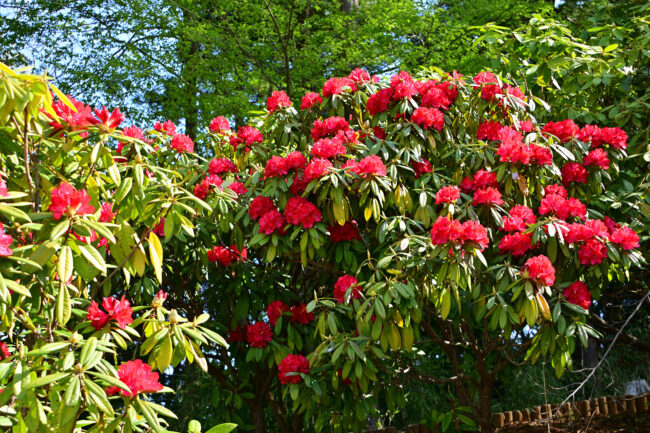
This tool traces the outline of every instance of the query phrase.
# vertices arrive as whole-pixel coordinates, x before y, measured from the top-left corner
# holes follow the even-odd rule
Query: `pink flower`
[[[444,116],[441,111],[435,108],[420,107],[413,112],[411,119],[414,123],[420,125],[423,129],[428,129],[432,127],[437,130],[441,131],[444,125]]]
[[[290,311],[291,315],[291,320],[290,318],[291,323],[299,323],[303,325],[307,325],[316,318],[314,313],[307,313],[305,304],[298,304],[300,305],[295,305],[291,307]]]
[[[286,224],[284,216],[280,212],[274,209],[267,212],[260,218],[259,225],[259,233],[263,233],[269,236],[277,230],[281,235]]]
[[[301,110],[310,109],[315,105],[322,103],[322,99],[320,95],[318,93],[312,92],[307,92],[303,97],[302,99],[300,108]]]
[[[291,101],[289,97],[285,92],[280,90],[281,91],[273,91],[271,96],[267,100],[266,107],[270,115],[274,112],[279,108],[284,107],[288,107],[292,105]]]
[[[319,158],[313,158],[309,163],[305,169],[303,174],[302,181],[308,184],[313,180],[317,179],[326,175],[334,165],[331,162],[325,159]]]
[[[112,222],[115,217],[116,215],[117,217],[118,212],[113,212],[113,203],[106,203],[102,204],[101,209],[99,220],[101,222],[108,223]]]
[[[170,120],[168,120],[162,123],[158,122],[157,121],[154,125],[154,129],[159,132],[161,132],[167,135],[173,136],[176,135],[176,125]]]
[[[302,153],[298,151],[294,151],[289,154],[285,157],[285,162],[287,167],[289,171],[296,170],[301,170],[305,168],[308,163],[306,157]]]
[[[319,209],[306,199],[299,196],[289,198],[284,213],[287,223],[295,225],[301,225],[305,228],[311,228],[317,222],[321,221],[321,213]]]
[[[544,255],[538,255],[527,260],[522,268],[522,273],[525,277],[547,286],[552,286],[555,281],[555,270],[550,260]]]
[[[346,152],[346,148],[343,143],[343,141],[335,137],[334,139],[330,139],[324,138],[319,140],[314,143],[311,149],[311,154],[316,157],[327,159],[331,158],[338,155],[344,155]]]
[[[151,366],[145,363],[141,359],[136,359],[122,364],[118,369],[118,378],[129,388],[130,392],[115,386],[112,386],[106,389],[106,393],[109,395],[120,393],[124,396],[133,398],[140,393],[150,393],[157,392],[163,389],[163,385],[159,383],[159,377],[158,373],[152,372]]]
[[[386,176],[386,167],[380,157],[376,155],[372,155],[364,158],[358,163],[356,169],[356,173],[360,175],[367,175]]]
[[[7,186],[4,180],[0,179],[0,197],[5,197],[9,196]]]
[[[318,119],[313,123],[313,127],[311,131],[311,137],[315,140],[317,140],[324,137],[336,135],[339,131],[345,131],[350,129],[349,123],[345,119],[341,117],[332,117],[322,120]]]
[[[508,217],[504,217],[502,230],[508,232],[519,231],[523,231],[527,229],[529,225],[536,223],[536,218],[532,209],[522,205],[517,205],[510,210]]]
[[[503,126],[499,122],[495,121],[483,121],[479,126],[477,132],[477,138],[481,140],[486,140],[484,139],[495,141],[500,140],[499,136],[499,132]]]
[[[211,120],[209,126],[209,130],[214,133],[219,134],[225,133],[230,131],[230,123],[225,117],[221,116],[217,116]]]
[[[596,265],[601,263],[607,256],[607,252],[606,247],[602,242],[593,239],[587,241],[582,245],[578,251],[578,258],[580,263],[584,265]]]
[[[617,149],[623,149],[627,147],[627,134],[621,128],[615,127],[613,128],[607,127],[601,129],[599,134],[599,138],[602,143],[608,144]]]
[[[437,204],[448,203],[452,204],[456,202],[460,197],[460,188],[453,186],[446,186],[441,188],[438,192],[435,197],[435,203]]]
[[[461,240],[463,236],[463,226],[459,221],[440,216],[436,221],[431,228],[431,238],[433,245],[440,245],[448,243],[450,241],[454,241]]]
[[[6,257],[11,256],[13,252],[9,247],[13,243],[13,238],[9,235],[5,234],[4,227],[2,223],[0,223],[0,257]]]
[[[346,303],[346,294],[349,288],[351,298],[358,299],[362,297],[361,292],[362,294],[361,288],[357,280],[354,276],[350,275],[345,275],[338,278],[334,286],[334,297],[338,303]]]
[[[487,231],[485,227],[481,225],[478,221],[469,220],[462,224],[462,234],[461,239],[464,244],[468,243],[476,245],[482,251],[487,247],[489,243],[489,239],[487,235]]]
[[[53,219],[58,220],[65,214],[70,217],[77,215],[85,215],[95,213],[95,208],[90,203],[91,197],[87,194],[85,189],[78,191],[69,184],[64,182],[58,188],[54,188],[51,192],[51,202],[49,209],[53,214]]]
[[[344,92],[347,89],[353,92],[356,91],[356,86],[352,80],[347,77],[343,77],[341,78],[330,78],[324,83],[322,93],[323,97],[327,97]]]
[[[125,119],[124,113],[121,113],[119,107],[114,109],[112,113],[111,113],[104,107],[100,110],[95,108],[94,112],[98,119],[100,123],[106,127],[106,129],[111,130],[111,131],[118,127]]]
[[[568,302],[579,306],[587,310],[588,310],[591,304],[591,295],[587,286],[582,282],[578,281],[573,283],[563,290],[562,295],[566,298]]]
[[[177,134],[172,138],[170,146],[171,148],[176,150],[179,153],[192,153],[194,149],[194,144],[192,140],[189,136],[182,134]]]
[[[614,243],[619,245],[624,250],[631,250],[640,247],[640,239],[636,232],[630,228],[625,226],[614,230],[613,231],[610,237],[610,241]]]

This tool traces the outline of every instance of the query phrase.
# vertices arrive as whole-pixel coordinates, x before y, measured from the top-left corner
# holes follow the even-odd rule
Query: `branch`
[[[608,323],[603,319],[597,315],[592,312],[590,317],[591,323],[600,329],[609,333],[613,335],[617,334],[620,330],[615,326]],[[627,333],[621,333],[620,338],[623,341],[634,346],[639,349],[650,353],[650,343],[633,336]]]

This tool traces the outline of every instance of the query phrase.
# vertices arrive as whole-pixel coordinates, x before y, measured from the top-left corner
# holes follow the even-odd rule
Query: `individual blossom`
[[[342,140],[336,138],[332,139],[322,138],[317,141],[312,145],[311,152],[312,155],[319,158],[329,159],[338,155],[344,155],[346,152],[346,148],[344,145]]]
[[[538,255],[527,260],[522,268],[522,274],[524,278],[528,278],[540,284],[548,286],[552,286],[555,281],[555,270],[551,262],[547,256],[543,255]]]
[[[415,173],[415,177],[418,178],[422,176],[423,174],[432,172],[432,166],[430,162],[426,159],[422,157],[422,161],[420,162],[413,160],[410,161],[412,167]]]
[[[585,205],[576,198],[571,197],[566,200],[564,207],[567,213],[571,216],[576,217],[581,219],[585,219],[587,211]]]
[[[158,373],[152,371],[152,367],[139,359],[126,362],[118,367],[118,374],[119,380],[125,384],[130,391],[122,389],[116,386],[112,386],[106,389],[107,395],[113,395],[119,393],[126,397],[132,398],[141,393],[151,393],[161,391],[163,386],[159,381],[159,377]]]
[[[67,98],[75,108],[75,111],[61,100],[56,101],[52,106],[60,121],[64,122],[68,130],[75,131],[79,131],[87,129],[88,127],[96,124],[97,120],[92,113],[92,108],[73,98],[68,95]],[[49,123],[55,130],[59,130],[64,127],[57,121],[53,121]],[[85,132],[80,135],[85,138],[89,135]]]
[[[158,308],[163,306],[164,303],[168,296],[168,293],[163,291],[164,290],[159,290],[152,300],[151,306],[154,308]]]
[[[137,127],[133,126],[131,127],[127,127],[122,130],[122,135],[128,137],[133,138],[139,140],[146,140],[143,131]],[[121,155],[123,147],[128,143],[119,140],[116,150],[117,154]]]
[[[578,163],[574,162],[570,162],[565,164],[561,171],[563,184],[566,185],[570,184],[571,182],[582,183],[586,183],[587,179],[588,173],[584,166]]]
[[[119,300],[113,297],[107,297],[103,298],[102,303],[103,311],[95,301],[92,301],[87,314],[86,319],[91,321],[91,325],[97,330],[102,329],[106,324],[112,320],[116,321],[119,328],[122,329],[133,322],[132,313],[132,309],[128,300],[125,299],[125,295]]]
[[[285,92],[280,90],[281,91],[273,91],[271,96],[267,100],[266,107],[270,114],[274,113],[278,108],[285,107],[291,107],[292,103],[289,97]]]
[[[358,299],[362,297],[362,291],[360,286],[357,280],[354,276],[350,275],[344,275],[338,278],[334,286],[334,292],[333,294],[338,303],[346,303],[346,294],[349,288],[350,290],[350,294],[351,298]]]
[[[265,179],[270,178],[276,177],[280,177],[288,174],[288,169],[286,165],[286,161],[282,157],[276,156],[272,156],[267,162],[264,170],[265,174]]]
[[[445,244],[450,241],[456,241],[461,239],[463,235],[463,226],[459,221],[440,216],[434,223],[430,232],[433,245],[440,245]]]
[[[165,236],[164,229],[165,223],[165,219],[160,219],[160,220],[152,232],[161,237]]]
[[[266,322],[259,321],[248,326],[246,331],[247,337],[247,341],[251,347],[259,348],[263,348],[267,346],[268,342],[272,341],[272,331],[270,327]]]
[[[276,300],[269,304],[266,311],[269,322],[271,326],[275,326],[279,318],[285,313],[289,311],[289,309],[281,300]]]
[[[393,92],[393,88],[386,88],[379,91],[369,97],[367,103],[366,107],[370,115],[373,116],[387,111],[390,104]]]
[[[285,161],[288,171],[297,170],[301,170],[305,168],[308,163],[306,158],[300,151],[295,151],[290,153],[285,157]]]
[[[259,224],[259,233],[263,233],[267,235],[270,235],[276,231],[282,232],[286,224],[284,216],[280,212],[274,209],[264,214],[260,219]]]
[[[499,122],[495,121],[483,121],[479,126],[477,132],[477,138],[480,140],[486,140],[484,139],[495,141],[500,140],[499,136],[499,132],[503,126]]]
[[[580,130],[578,126],[570,119],[558,122],[554,122],[550,121],[542,128],[542,132],[546,135],[552,135],[558,138],[562,143],[566,143],[579,134]]]
[[[393,91],[392,98],[394,100],[399,100],[409,98],[417,94],[417,89],[414,81],[411,75],[408,72],[402,71],[400,73],[395,75],[391,77],[390,82],[390,86]]]
[[[250,146],[256,143],[261,143],[263,140],[263,136],[259,130],[248,125],[244,126],[245,127],[240,127],[235,135],[231,135],[229,139],[230,144],[236,151],[243,143],[245,152],[249,151]]]
[[[472,190],[487,188],[489,187],[494,188],[498,188],[497,177],[495,172],[490,172],[481,168],[473,177],[472,182]]]
[[[578,251],[578,259],[581,264],[586,265],[596,265],[601,263],[607,256],[607,250],[605,244],[595,239],[591,239],[584,243],[582,245]]]
[[[317,222],[321,221],[321,213],[319,209],[305,198],[298,196],[289,199],[286,205],[284,213],[287,223],[295,225],[301,225],[305,228],[311,228]]]
[[[99,219],[100,222],[109,223],[113,221],[118,212],[113,212],[113,207],[114,207],[113,203],[104,203],[101,207]]]
[[[323,120],[318,119],[314,121],[313,126],[311,132],[311,137],[315,140],[325,137],[332,136],[336,135],[339,131],[345,131],[350,129],[349,123],[344,118],[340,117],[330,117]]]
[[[420,126],[425,129],[433,128],[439,131],[441,131],[444,125],[444,116],[442,112],[436,108],[420,107],[413,112],[411,119],[414,123]]]
[[[502,218],[503,222],[502,230],[508,232],[519,231],[517,232],[525,231],[529,225],[535,224],[536,220],[536,217],[532,209],[522,205],[516,205],[509,212],[509,216]]]
[[[437,193],[435,197],[435,203],[438,204],[447,203],[454,204],[460,197],[460,188],[453,186],[443,186]]]
[[[162,123],[158,122],[157,121],[154,125],[154,130],[163,133],[167,135],[173,136],[176,135],[176,125],[170,120],[168,120]]]
[[[9,195],[8,189],[6,184],[4,180],[0,179],[0,197],[8,197]]]
[[[567,198],[567,192],[565,188],[561,185],[557,184],[552,184],[547,186],[546,186],[544,190],[544,194],[547,195],[555,194],[560,196],[563,198]]]
[[[208,170],[210,174],[217,175],[228,173],[238,173],[238,169],[233,162],[226,158],[217,158],[210,161]]]
[[[214,133],[219,134],[230,132],[230,123],[225,117],[221,116],[217,116],[210,121],[209,128],[210,132]]]
[[[251,202],[249,209],[249,214],[251,219],[255,221],[267,213],[273,211],[277,211],[272,199],[267,197],[261,196],[256,196]]]
[[[606,152],[602,148],[598,148],[589,152],[583,159],[583,166],[595,166],[599,167],[604,170],[608,170],[610,162]]]
[[[53,219],[58,220],[64,215],[71,217],[78,215],[85,215],[95,213],[95,208],[90,203],[91,198],[87,193],[85,189],[78,191],[71,185],[64,182],[58,188],[54,188],[51,192],[51,203],[48,210],[53,213]]]
[[[533,248],[532,241],[532,233],[524,234],[517,232],[504,236],[498,246],[501,254],[504,254],[508,252],[517,257],[523,256],[527,251]]]
[[[487,231],[485,227],[481,225],[478,221],[469,220],[462,224],[462,235],[460,239],[465,243],[474,244],[472,245],[478,246],[479,250],[483,250],[487,247],[489,243],[489,239],[487,235]]]
[[[600,138],[600,133],[601,129],[595,125],[586,125],[575,135],[580,141],[591,143],[591,147],[599,147],[603,144]]]
[[[240,252],[234,243],[230,248],[226,248],[221,246],[215,246],[210,250],[207,251],[207,256],[209,261],[213,263],[219,263],[222,267],[227,267],[234,261],[244,261],[247,257],[247,251],[244,246]]]
[[[176,134],[171,141],[170,147],[175,150],[179,153],[192,153],[194,150],[194,144],[191,138],[184,134]]]
[[[625,149],[627,146],[627,134],[621,128],[615,127],[611,128],[609,127],[605,127],[600,130],[599,134],[599,138],[602,143],[608,144],[617,149]]]
[[[477,189],[474,193],[472,205],[474,206],[481,205],[486,205],[490,206],[503,204],[502,195],[497,189],[490,187],[485,188]]]
[[[587,286],[582,281],[578,281],[571,284],[563,290],[562,294],[566,299],[569,303],[577,305],[581,307],[586,310],[588,310],[592,303],[591,298],[591,294]]]
[[[364,158],[357,164],[356,173],[360,175],[367,175],[386,176],[386,167],[380,157],[376,155],[372,155]]]
[[[6,343],[2,342],[1,344],[0,342],[0,360],[4,360],[10,357],[12,355],[11,354]]]
[[[326,175],[334,165],[328,160],[321,158],[313,158],[309,163],[305,169],[303,174],[302,181],[308,184],[313,180],[320,178]]]
[[[289,384],[298,384],[302,379],[299,373],[305,374],[309,373],[309,362],[305,356],[289,354],[281,361],[278,367],[279,370],[278,377],[282,385]]]
[[[330,234],[330,241],[332,242],[357,241],[361,240],[358,230],[356,221],[346,221],[344,225],[335,224],[328,227],[328,230]]]
[[[5,234],[4,227],[2,223],[0,223],[0,257],[7,257],[12,255],[13,251],[8,247],[13,243],[13,238],[9,235]]]
[[[94,112],[98,119],[100,124],[108,131],[112,131],[120,125],[125,119],[124,114],[120,111],[119,107],[114,109],[112,112],[109,112],[106,107],[102,107],[102,109],[95,109]]]
[[[318,93],[314,92],[308,92],[302,97],[300,109],[303,110],[310,109],[315,105],[320,105],[323,101],[321,97]]]
[[[299,323],[303,325],[307,325],[316,318],[315,317],[314,313],[307,313],[305,304],[298,304],[300,305],[295,305],[291,307],[290,311],[291,315],[291,320],[290,318],[291,323]]]
[[[330,97],[330,96],[343,93],[347,89],[351,91],[356,91],[356,86],[352,80],[347,77],[338,78],[334,77],[329,79],[325,82],[323,86],[322,93],[323,97]]]
[[[619,245],[624,250],[631,250],[640,247],[640,239],[636,232],[630,228],[624,226],[614,230],[610,236],[610,241],[614,243]]]

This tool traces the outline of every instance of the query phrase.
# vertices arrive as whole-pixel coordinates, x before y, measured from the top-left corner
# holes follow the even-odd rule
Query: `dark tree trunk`
[[[264,406],[264,402],[263,398],[256,397],[255,399],[249,401],[249,404],[251,412],[251,422],[254,427],[254,433],[266,433],[266,428]]]

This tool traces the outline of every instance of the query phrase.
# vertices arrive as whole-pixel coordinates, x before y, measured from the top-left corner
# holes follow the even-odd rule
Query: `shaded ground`
[[[604,417],[598,416],[590,418],[571,420],[558,420],[551,423],[550,426],[540,421],[528,422],[521,422],[510,424],[498,430],[499,433],[547,433],[550,431],[552,433],[606,433],[614,432],[637,433],[650,433],[650,413],[635,415],[628,414]]]

